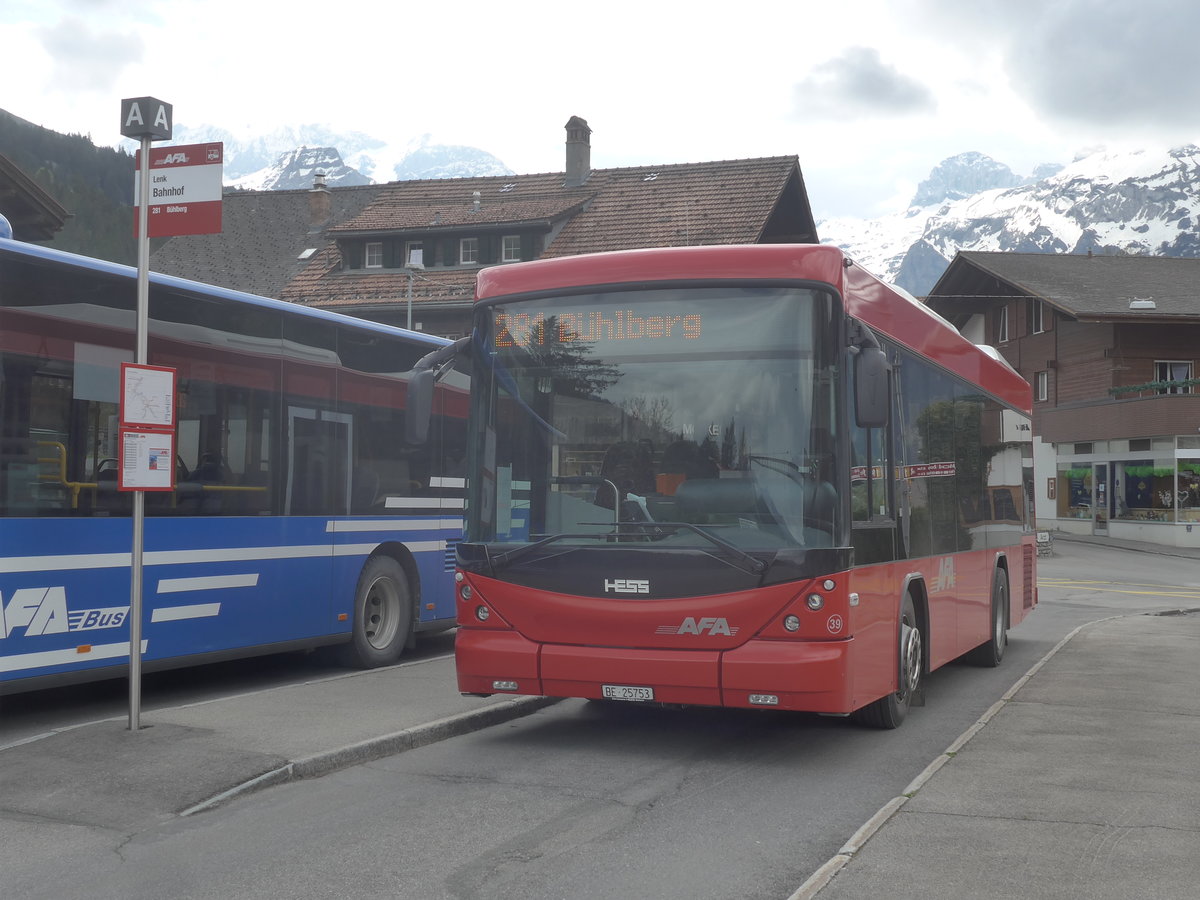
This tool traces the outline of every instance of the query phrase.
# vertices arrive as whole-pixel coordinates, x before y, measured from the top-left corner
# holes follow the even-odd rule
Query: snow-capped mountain
[[[320,173],[325,176],[326,184],[346,186],[370,184],[371,180],[352,167],[345,165],[336,147],[301,147],[280,155],[274,164],[237,179],[225,179],[226,186],[252,190],[272,190],[307,189],[313,186],[315,173]]]
[[[1123,153],[1093,152],[1062,168],[1044,167],[1016,187],[1003,184],[1013,173],[983,154],[964,154],[942,163],[919,189],[912,205],[902,213],[871,220],[831,219],[817,223],[824,242],[836,244],[871,271],[919,295],[926,293],[958,250],[1008,250],[1026,252],[1094,252],[1200,257],[1200,148],[1190,145],[1172,150]],[[991,178],[992,186],[972,194],[970,186],[988,183]]]
[[[176,126],[174,143],[224,142],[225,184],[246,189],[267,190],[311,187],[313,173],[324,170],[328,185],[353,185],[398,180],[461,177],[514,174],[493,155],[477,148],[436,144],[428,134],[404,144],[395,145],[359,132],[334,132],[324,126],[304,125],[245,140],[227,131],[206,126],[191,128]]]

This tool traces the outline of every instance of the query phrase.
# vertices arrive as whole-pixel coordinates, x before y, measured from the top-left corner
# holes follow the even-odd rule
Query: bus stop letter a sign
[[[148,137],[152,140],[170,140],[172,135],[172,105],[150,97],[125,99],[121,101],[121,127],[120,132],[124,137],[137,138]]]

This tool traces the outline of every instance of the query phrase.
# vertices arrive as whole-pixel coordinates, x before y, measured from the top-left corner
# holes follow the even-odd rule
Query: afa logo
[[[25,588],[14,591],[7,600],[0,594],[0,639],[12,636],[15,630],[22,629],[25,637],[119,627],[127,621],[129,606],[70,611],[68,607],[65,588],[61,586],[49,587]]]
[[[698,619],[690,616],[685,618],[681,624],[660,626],[656,629],[656,634],[701,635],[718,635],[731,636],[736,635],[739,629],[737,626],[731,626],[725,617],[702,617]]]

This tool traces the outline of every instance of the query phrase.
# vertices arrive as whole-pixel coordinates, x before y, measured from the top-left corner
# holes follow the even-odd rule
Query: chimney
[[[331,194],[325,183],[325,173],[317,171],[314,175],[313,187],[310,191],[310,227],[315,228],[325,223],[329,219],[331,208]]]
[[[591,130],[584,119],[573,115],[566,124],[566,169],[565,186],[569,188],[583,186],[591,175],[590,158],[590,138]]]

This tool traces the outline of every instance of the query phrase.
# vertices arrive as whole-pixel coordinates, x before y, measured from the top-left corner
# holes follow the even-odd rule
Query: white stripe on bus
[[[157,590],[158,594],[221,589],[233,587],[253,587],[258,584],[259,574],[255,573],[243,574],[165,579],[161,579],[158,583]]]
[[[377,543],[331,545],[327,544],[281,547],[225,548],[218,549],[157,551],[144,554],[143,562],[145,566],[217,562],[233,562],[342,556],[369,555],[378,547]],[[113,553],[52,556],[0,558],[0,574],[128,567],[131,563],[131,553]],[[448,545],[443,541],[403,542],[406,547],[413,553],[444,551]]]
[[[153,623],[219,616],[221,603],[209,603],[207,604],[197,604],[173,607],[161,607],[153,610],[151,619]]]
[[[382,521],[362,520],[349,521],[345,520],[334,520],[327,523],[325,531],[336,533],[377,531],[415,531],[436,530],[444,528],[458,528],[462,526],[462,518],[441,518],[416,521],[402,521],[386,520]]]
[[[430,488],[465,488],[466,484],[466,479],[462,477],[430,477]]]
[[[110,644],[92,645],[88,651],[80,652],[74,648],[14,655],[0,657],[0,672],[25,670],[92,660],[125,658],[129,657],[129,641]],[[142,653],[145,654],[148,648],[148,640],[142,640]]]
[[[387,497],[385,501],[385,508],[392,509],[465,509],[465,500],[461,498],[425,498]]]

